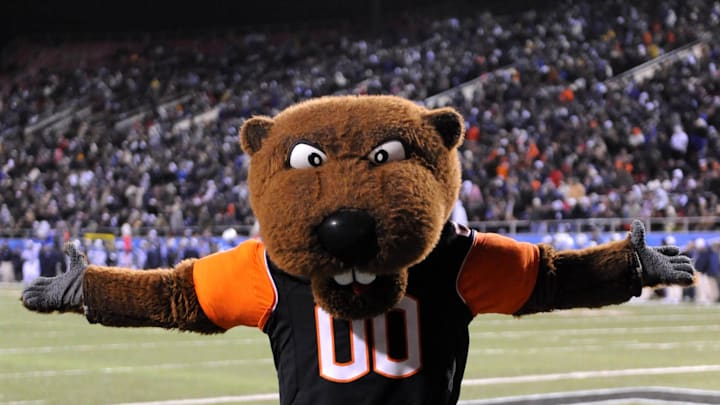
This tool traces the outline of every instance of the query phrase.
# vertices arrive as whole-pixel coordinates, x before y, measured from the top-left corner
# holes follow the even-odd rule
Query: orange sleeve
[[[196,294],[201,307],[209,319],[218,326],[227,329],[237,326],[256,326],[262,330],[277,301],[277,294],[265,261],[263,244],[256,240],[249,240],[232,249],[210,255],[195,261],[193,275]]]
[[[472,247],[459,274],[457,284],[458,292],[470,309],[474,316],[480,313],[494,313],[511,314],[517,311],[528,299],[535,285],[539,266],[539,248],[534,244],[523,242],[519,242],[504,236],[488,233],[476,233]]]

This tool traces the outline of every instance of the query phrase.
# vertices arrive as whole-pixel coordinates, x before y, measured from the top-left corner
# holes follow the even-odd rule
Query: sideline
[[[553,381],[570,379],[577,380],[582,379],[645,375],[684,374],[691,373],[714,372],[720,372],[720,365],[697,365],[693,366],[665,367],[607,370],[583,371],[576,371],[564,373],[541,374],[506,377],[500,377],[473,379],[467,379],[462,382],[462,386],[476,386],[502,384],[509,384],[531,382]]]
[[[676,325],[674,326],[623,327],[595,328],[581,328],[553,329],[552,332],[557,335],[568,336],[597,335],[626,335],[631,333],[636,334],[645,334],[660,335],[670,333],[686,333],[699,332],[720,331],[720,325]],[[524,329],[523,330],[507,331],[498,331],[470,332],[471,338],[481,339],[482,338],[521,338],[535,335],[548,331]]]
[[[585,371],[576,371],[564,373],[556,373],[470,379],[463,380],[463,386],[470,386],[547,381],[554,381],[566,379],[605,378],[611,377],[645,375],[680,374],[710,372],[720,372],[720,365],[703,365],[668,367],[605,370]],[[31,371],[9,372],[0,373],[0,378],[6,379],[13,378],[21,378],[71,376],[102,374],[133,373],[139,370],[161,370],[206,367],[220,367],[253,364],[273,364],[273,358],[257,358],[253,359],[223,360],[199,362],[170,363],[88,369],[36,370]]]
[[[710,404],[720,402],[720,391],[691,390],[660,387],[641,387],[620,389],[581,391],[563,393],[543,394],[520,397],[512,397],[483,400],[468,400],[460,401],[459,405],[521,404],[568,404],[592,401],[601,401],[615,399],[630,399],[635,398],[658,399],[669,401],[679,400],[688,403]],[[613,370],[608,370],[504,377],[464,380],[462,386],[469,386],[557,380],[563,379],[603,378],[616,376],[639,375],[676,374],[720,371],[720,365],[705,365],[701,366],[691,366]],[[124,403],[115,405],[195,405],[237,403],[255,401],[278,401],[278,394],[256,394],[251,395],[157,401]],[[705,402],[692,402],[692,398],[704,398]]]
[[[627,388],[587,390],[518,396],[479,400],[467,400],[459,401],[457,405],[527,405],[586,404],[590,403],[599,404],[627,404],[628,400],[633,403],[664,404],[720,404],[720,391],[666,387],[630,387]]]
[[[126,343],[106,343],[90,344],[39,346],[17,347],[0,348],[0,356],[5,355],[32,354],[63,352],[84,352],[114,350],[145,349],[151,349],[175,347],[207,347],[213,345],[240,345],[263,344],[267,344],[267,339],[244,338],[246,339],[201,339],[182,341],[169,342],[161,341],[153,341]]]
[[[106,367],[94,369],[75,369],[53,370],[40,370],[21,372],[16,372],[0,373],[0,379],[9,378],[21,378],[44,377],[71,376],[105,374],[128,373],[133,373],[142,370],[161,370],[206,367],[220,367],[253,364],[272,364],[273,360],[270,358],[261,358],[257,359],[226,360],[201,362],[194,363],[190,362],[184,363],[170,363],[136,366]]]
[[[701,340],[691,340],[680,342],[669,342],[649,343],[633,341],[618,341],[602,344],[592,340],[579,343],[568,346],[531,346],[520,348],[495,348],[489,347],[468,350],[470,355],[497,355],[520,354],[553,353],[564,353],[585,352],[605,350],[609,347],[618,349],[651,350],[657,351],[666,350],[675,350],[679,348],[688,348],[698,350],[709,350],[720,351],[720,340],[715,341]],[[49,353],[80,352],[92,352],[135,349],[152,349],[174,347],[205,347],[209,346],[206,341],[198,340],[172,343],[154,342],[122,343],[92,344],[57,346],[39,346],[0,348],[0,357],[19,355],[35,355]],[[209,343],[221,345],[242,344],[257,344],[251,338],[246,341],[214,341]],[[0,376],[6,375],[0,372]],[[266,343],[263,339],[262,343]]]
[[[256,395],[234,396],[229,396],[209,398],[186,399],[176,400],[160,401],[144,402],[126,403],[114,404],[117,405],[200,405],[213,404],[238,403],[256,401],[275,401],[279,400],[279,394],[254,394]]]

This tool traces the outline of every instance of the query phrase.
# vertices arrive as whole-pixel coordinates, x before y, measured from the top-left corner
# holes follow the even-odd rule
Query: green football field
[[[277,404],[277,384],[267,337],[257,329],[237,328],[219,336],[209,336],[156,329],[121,329],[91,325],[81,316],[73,314],[53,315],[34,314],[24,309],[18,300],[20,288],[4,286],[0,291],[0,404],[111,404],[145,402],[187,404],[241,403],[246,404]],[[506,316],[478,316],[471,326],[471,346],[462,394],[463,400],[606,388],[664,386],[720,391],[720,306],[672,305],[653,302],[628,304],[597,310],[576,310],[529,316],[519,319]]]

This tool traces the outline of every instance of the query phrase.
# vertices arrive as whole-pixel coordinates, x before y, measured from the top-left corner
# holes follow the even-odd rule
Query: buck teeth
[[[348,271],[344,273],[342,273],[333,277],[336,283],[343,286],[351,284],[354,280],[352,271]]]
[[[355,281],[361,284],[366,285],[372,283],[376,279],[376,275],[371,273],[367,273],[354,270],[351,270],[337,275],[336,274],[333,278],[337,284],[344,286],[348,285]]]
[[[365,285],[367,285],[371,283],[376,279],[376,275],[371,273],[367,273],[356,271],[358,272],[354,272],[355,280],[359,283]]]

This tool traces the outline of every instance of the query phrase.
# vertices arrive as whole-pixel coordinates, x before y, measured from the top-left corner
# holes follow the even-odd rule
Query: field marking
[[[188,368],[207,367],[220,367],[253,364],[270,364],[274,361],[270,358],[261,358],[257,359],[229,360],[199,362],[171,363],[147,365],[131,366],[106,367],[90,369],[41,370],[21,372],[16,372],[0,373],[0,378],[22,378],[72,376],[84,375],[101,373],[106,374],[133,373],[143,370],[162,370]]]
[[[569,323],[596,324],[602,322],[616,323],[618,319],[633,323],[661,321],[665,322],[678,321],[692,322],[705,321],[715,321],[720,320],[720,305],[708,307],[713,311],[688,314],[681,313],[665,314],[637,314],[624,311],[617,311],[611,315],[587,315],[591,311],[578,313],[571,311],[566,315],[552,317],[552,322],[563,323]],[[480,315],[471,324],[471,328],[481,328],[487,325],[529,325],[545,322],[549,319],[529,316],[519,319],[507,316],[502,319],[483,319]],[[0,320],[0,327],[10,327],[20,325],[37,325],[37,320],[29,319],[19,320]],[[43,325],[66,325],[68,321],[60,317],[53,317],[43,320]],[[143,331],[148,334],[168,333],[167,330],[151,328],[137,328],[136,331]],[[94,331],[99,331],[106,328],[99,328]],[[84,335],[88,331],[82,331]],[[553,314],[560,314],[560,311]]]
[[[457,405],[482,405],[489,404],[542,402],[543,403],[553,403],[557,400],[575,398],[579,400],[592,398],[611,397],[621,395],[623,399],[617,399],[605,401],[591,401],[595,404],[604,404],[625,403],[629,400],[639,403],[648,403],[657,404],[657,400],[644,399],[651,394],[663,394],[678,397],[717,397],[720,393],[716,391],[669,387],[628,387],[623,388],[584,390],[505,397],[478,399],[460,400]],[[114,405],[207,405],[229,403],[238,403],[256,401],[278,401],[280,396],[276,393],[256,394],[238,396],[228,396],[170,400],[120,403]],[[14,402],[0,402],[0,405],[21,405],[40,404],[46,401],[18,401]],[[688,403],[669,400],[663,400],[662,403]]]
[[[673,328],[683,328],[676,331],[684,332],[720,330],[719,325],[700,326],[715,323],[720,324],[720,311],[717,316],[695,316],[687,317],[682,315],[621,317],[623,321],[644,322],[651,322],[660,320],[670,322],[674,320],[697,323],[691,326],[686,325],[653,327],[627,328],[584,328],[560,329],[552,331],[577,335],[594,333],[603,334],[625,333],[629,331],[637,331],[641,333],[674,332]],[[471,336],[481,338],[493,338],[500,336],[511,338],[525,337],[529,334],[538,333],[544,333],[544,329],[523,329],[498,332],[490,331],[482,331],[489,325],[517,325],[525,321],[516,319],[490,320],[486,321],[478,320],[471,323],[469,328]],[[100,327],[91,329],[85,328],[78,330],[52,330],[32,332],[25,332],[17,335],[23,339],[44,338],[65,338],[94,336],[99,337],[105,336],[113,328]],[[176,333],[178,331],[152,328],[138,328],[133,330],[133,336],[158,336]],[[36,325],[37,321],[30,321],[20,322],[16,321],[6,322],[0,321],[0,328],[4,330],[5,336],[11,336],[18,325]],[[595,318],[591,319],[581,318],[557,318],[552,322],[571,322],[575,324],[596,324],[605,320],[605,318]],[[261,337],[252,339],[248,339],[248,343],[267,342],[267,336],[259,332]],[[57,321],[44,324],[46,326],[55,325],[59,326],[67,322]],[[534,320],[521,326],[530,327],[536,325]],[[204,341],[212,341],[213,337],[205,337]],[[607,321],[617,322],[617,318]]]
[[[0,355],[27,354],[61,352],[85,352],[97,350],[116,350],[140,348],[154,349],[160,347],[202,346],[232,344],[267,344],[267,338],[264,334],[256,338],[205,338],[188,341],[164,342],[106,343],[97,344],[15,347],[0,348]],[[681,325],[677,326],[606,328],[589,328],[555,329],[552,336],[548,336],[549,340],[558,341],[564,335],[578,336],[587,335],[613,335],[679,333],[720,331],[720,325]],[[519,330],[515,331],[503,331],[473,332],[469,334],[474,338],[519,338],[544,333],[542,330]],[[664,343],[648,343],[649,347],[661,348]],[[613,343],[605,343],[605,345],[623,345],[622,341]],[[672,344],[686,344],[691,342],[684,341]],[[643,348],[642,344],[637,342],[630,343],[637,343],[637,348]],[[44,334],[44,337],[53,336],[50,334]],[[594,345],[588,345],[591,349]],[[496,349],[486,349],[491,351]],[[549,346],[547,349],[552,350]]]
[[[561,402],[566,404],[568,400],[573,400],[575,404],[584,404],[588,403],[597,404],[627,404],[629,399],[636,403],[658,404],[659,399],[649,399],[653,397],[666,397],[660,403],[667,404],[689,404],[696,403],[707,404],[706,400],[720,399],[720,391],[660,386],[649,386],[645,387],[629,387],[582,390],[533,394],[480,399],[459,400],[458,405],[491,405],[528,403],[553,404]],[[614,397],[619,399],[597,401],[603,397],[610,398]],[[668,398],[682,398],[686,400],[679,402]]]
[[[609,346],[614,349],[657,350],[674,350],[680,348],[686,348],[698,350],[720,350],[720,340],[702,340],[675,342],[640,342],[636,340],[610,342],[593,339],[586,341],[575,342],[565,346],[548,346],[513,348],[498,348],[486,347],[468,350],[470,355],[496,355],[519,354],[531,354],[553,352],[561,352],[565,353],[606,350]],[[207,347],[209,342],[202,339],[184,342],[175,342],[171,343],[163,342],[113,343],[58,346],[16,347],[12,348],[0,348],[0,355],[39,354],[66,352],[88,352],[110,350],[151,349],[174,347]],[[214,345],[240,344],[255,343],[257,339],[248,338],[224,341],[210,341]]]
[[[39,330],[35,332],[24,333],[16,335],[24,339],[33,338],[60,337],[60,338],[83,337],[108,337],[108,332],[111,330],[119,331],[121,329],[101,326],[96,328],[89,329],[63,330]],[[125,329],[124,332],[132,331],[131,335],[124,335],[133,337],[144,336],[155,336],[159,337],[184,333],[176,330],[144,328],[137,328],[135,329]],[[218,339],[219,334],[215,336],[206,336],[206,340]],[[16,327],[16,325],[10,325],[12,326],[2,327],[4,333],[9,328]],[[9,332],[3,336],[11,335]]]
[[[646,375],[682,374],[695,373],[720,372],[720,365],[697,365],[693,366],[662,367],[652,368],[623,369],[609,370],[577,371],[562,373],[539,374],[507,377],[496,377],[473,379],[465,379],[462,383],[463,386],[480,386],[498,384],[509,384],[533,382],[540,382],[570,379],[576,380],[580,379],[601,378]]]
[[[473,379],[467,379],[463,381],[463,385],[481,385],[524,382],[552,381],[564,378],[576,379],[640,375],[649,374],[677,374],[720,371],[720,365],[697,365],[689,366],[609,370],[589,371],[581,371],[562,373],[543,374],[507,377],[500,377]],[[0,373],[1,378],[22,378],[68,376],[74,376],[101,373],[106,374],[131,373],[143,370],[159,370],[206,367],[231,366],[249,364],[270,364],[274,360],[270,358],[261,358],[257,359],[225,360],[217,361],[173,363],[131,366],[107,367],[88,369],[42,370]]]
[[[588,324],[609,323],[627,322],[628,323],[654,323],[661,322],[665,323],[676,322],[689,322],[693,323],[705,321],[713,322],[720,320],[720,308],[718,312],[705,314],[696,314],[688,315],[680,314],[658,315],[615,315],[609,318],[605,317],[584,317],[584,316],[551,318],[552,323]],[[499,319],[483,320],[480,318],[476,318],[471,322],[471,327],[476,328],[482,328],[487,325],[500,326],[529,326],[547,323],[550,319],[547,318],[537,319]]]
[[[182,399],[144,402],[119,403],[114,405],[199,405],[214,404],[233,403],[257,401],[275,401],[279,400],[279,395],[275,393],[273,394],[260,394],[237,396],[209,397],[207,398]]]
[[[541,382],[571,379],[586,379],[646,375],[680,374],[712,372],[720,372],[720,365],[698,365],[690,366],[648,368],[583,371],[579,371],[563,373],[539,374],[505,377],[498,377],[471,379],[464,379],[461,386],[476,386]],[[275,401],[280,397],[276,394],[269,393],[238,396],[233,396],[187,399],[144,402],[125,403],[121,405],[191,405],[214,404],[233,402],[268,401]],[[192,367],[202,364],[210,366],[225,365],[233,365],[243,363],[250,363],[251,361],[216,361],[200,363],[184,363],[144,366],[120,367],[91,370],[61,370],[62,375],[75,375],[100,372],[105,373],[131,373],[141,369],[160,369]],[[31,373],[3,373],[0,377],[32,377]],[[59,375],[54,371],[41,375],[45,377]]]
[[[26,401],[14,401],[0,402],[0,405],[37,405],[46,403],[46,400],[28,400]]]
[[[0,355],[35,354],[61,352],[82,352],[108,350],[149,349],[176,347],[206,347],[212,345],[221,345],[240,344],[245,345],[263,343],[267,343],[267,339],[253,338],[245,338],[243,339],[226,339],[222,340],[214,339],[201,339],[188,341],[168,342],[160,342],[156,341],[148,342],[124,343],[109,343],[93,344],[50,346],[13,347],[5,348],[0,348]]]
[[[567,405],[629,405],[627,404],[636,405],[690,405],[694,404],[705,405],[714,405],[713,403],[705,402],[692,402],[685,400],[681,401],[667,400],[651,399],[629,396],[620,399],[606,400],[598,400],[586,401],[586,400],[571,402],[570,403],[566,402]],[[461,405],[505,405],[498,402],[491,402],[483,404],[482,402],[471,402],[460,404]],[[545,404],[543,402],[537,401],[537,405]],[[555,405],[553,402],[549,405]]]
[[[678,332],[676,333],[720,331],[720,325],[683,325],[679,326],[638,327],[638,328],[629,327],[611,328],[584,328],[562,329],[552,329],[551,331],[555,336],[570,335],[584,335],[588,334],[595,335],[624,335],[632,333],[635,334],[654,334]],[[469,335],[474,338],[496,338],[500,337],[507,338],[520,338],[550,332],[545,330],[518,330],[516,331],[501,331],[473,332]]]
[[[529,382],[552,381],[563,379],[580,379],[640,375],[676,374],[720,371],[720,365],[705,365],[701,366],[689,366],[608,370],[532,375],[509,377],[503,377],[463,380],[462,385],[468,386],[520,383]],[[278,394],[253,394],[255,395],[232,396],[156,401],[123,403],[115,405],[194,405],[217,404],[236,402],[265,401],[275,401],[279,399]],[[638,388],[622,389],[598,390],[543,394],[528,396],[528,399],[541,397],[550,398],[561,398],[565,396],[588,392],[598,393],[633,392],[648,391],[649,388],[636,387]],[[659,387],[659,390],[670,392],[704,393],[713,391],[678,389]],[[459,405],[481,404],[484,402],[501,400],[497,398],[493,399],[460,401]]]
[[[656,351],[665,350],[675,350],[679,348],[702,350],[720,350],[720,340],[715,341],[695,341],[673,342],[664,342],[650,343],[633,341],[629,342],[606,342],[603,344],[576,344],[568,346],[551,346],[529,347],[508,349],[506,348],[481,348],[468,350],[470,355],[497,355],[522,354],[555,353],[555,352],[566,353],[598,351],[612,349],[617,349],[652,350]]]

